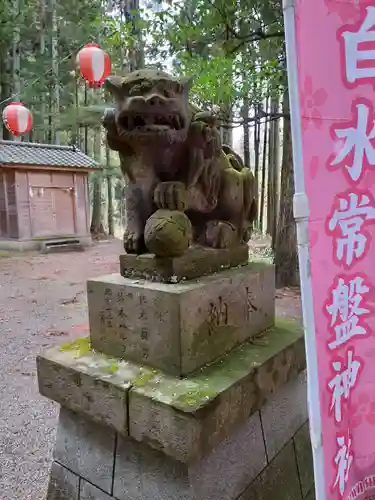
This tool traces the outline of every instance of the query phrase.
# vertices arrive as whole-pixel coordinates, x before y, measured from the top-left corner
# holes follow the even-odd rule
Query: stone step
[[[125,278],[118,274],[113,274],[88,281],[88,303],[91,343],[93,348],[108,355],[122,358],[154,367],[176,376],[185,376],[221,357],[237,345],[253,337],[274,324],[275,294],[274,269],[272,265],[261,263],[250,263],[244,266],[194,280],[172,284]]]
[[[45,240],[40,243],[40,249],[42,253],[54,253],[72,251],[83,251],[84,247],[79,239],[56,239],[52,240]]]

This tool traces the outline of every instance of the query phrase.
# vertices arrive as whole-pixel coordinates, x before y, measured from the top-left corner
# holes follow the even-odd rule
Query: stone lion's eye
[[[169,90],[168,89],[164,89],[163,92],[164,97],[168,98],[172,96],[172,92]]]
[[[130,88],[129,95],[135,95],[140,94],[141,90],[141,89],[140,85],[134,85],[131,89]]]

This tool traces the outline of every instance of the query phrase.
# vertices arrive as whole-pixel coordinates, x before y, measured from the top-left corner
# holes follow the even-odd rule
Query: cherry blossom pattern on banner
[[[347,270],[351,269],[354,265],[366,257],[371,244],[371,235],[366,229],[367,226],[375,223],[375,203],[372,194],[368,191],[361,191],[353,189],[343,193],[337,194],[333,204],[331,214],[327,217],[326,224],[326,230],[328,235],[333,237],[333,261],[339,266]]]
[[[375,57],[375,33],[374,29],[375,25],[375,5],[366,5],[360,8],[360,16],[357,23],[344,25],[337,31],[337,36],[340,46],[341,69],[342,79],[345,86],[350,89],[354,88],[359,85],[368,84],[375,86],[375,67],[374,63]]]
[[[313,248],[317,243],[319,238],[319,234],[317,230],[313,229],[309,229],[309,240],[310,248]]]
[[[325,0],[325,2],[327,9],[330,14],[336,14],[340,17],[341,21],[346,23],[349,22],[356,22],[360,14],[359,0],[351,2],[347,1],[337,0]]]
[[[309,171],[310,179],[314,181],[318,172],[319,166],[319,157],[317,156],[313,156],[310,161]]]
[[[352,112],[352,118],[349,122],[333,124],[330,128],[330,132],[331,136],[334,141],[334,151],[327,160],[327,167],[332,170],[341,169],[349,183],[355,185],[362,180],[367,170],[375,167],[375,117],[373,104],[369,100],[362,98],[358,98],[352,102],[351,110]]]
[[[294,16],[295,14],[295,20],[298,21],[299,21],[300,17],[299,13],[302,6],[303,0],[295,0],[295,11]],[[298,28],[299,24],[297,21],[296,26],[296,31],[298,31]],[[299,46],[298,42],[297,45],[298,46]]]
[[[326,91],[322,88],[314,89],[311,75],[306,75],[303,86],[303,88],[300,92],[300,97],[302,116],[303,117],[302,124],[303,129],[306,130],[311,122],[319,129],[322,125],[322,116],[319,110],[319,108],[325,104],[328,96]]]
[[[350,422],[353,428],[359,427],[362,423],[366,422],[375,427],[375,400],[371,400],[370,395],[366,392],[358,393],[358,397],[356,401],[351,403],[352,409],[352,417],[350,418]]]

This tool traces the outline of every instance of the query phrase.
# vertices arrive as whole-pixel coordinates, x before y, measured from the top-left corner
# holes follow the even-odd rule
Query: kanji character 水
[[[370,108],[363,103],[357,103],[355,107],[357,115],[355,120],[355,125],[344,128],[340,126],[333,128],[333,132],[338,139],[343,139],[344,141],[342,148],[329,164],[332,166],[336,166],[344,162],[344,166],[352,181],[357,182],[360,178],[365,167],[365,158],[370,166],[375,166],[375,148],[371,141],[375,138],[375,121],[370,114]],[[353,151],[353,158],[350,162],[346,161],[348,157]]]

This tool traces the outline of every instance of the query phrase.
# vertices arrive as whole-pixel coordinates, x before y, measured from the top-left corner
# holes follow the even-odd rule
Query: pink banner
[[[375,204],[375,1],[349,0],[296,0],[295,12],[298,71],[305,181],[310,210],[309,228],[311,268],[318,361],[323,440],[326,499],[375,499]]]

